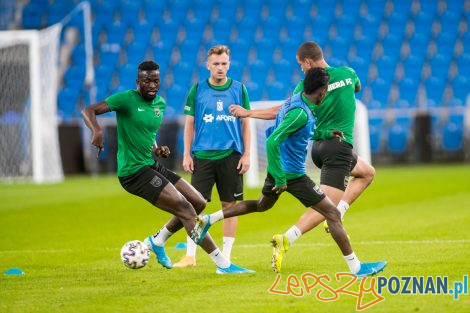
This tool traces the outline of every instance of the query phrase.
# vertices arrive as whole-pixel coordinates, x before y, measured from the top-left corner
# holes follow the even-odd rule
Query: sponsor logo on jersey
[[[203,118],[204,122],[206,123],[210,123],[214,120],[214,116],[211,114],[205,114]]]
[[[328,92],[336,89],[339,88],[343,87],[347,85],[352,85],[352,79],[350,78],[346,78],[345,80],[341,80],[336,82],[334,82],[328,85]]]

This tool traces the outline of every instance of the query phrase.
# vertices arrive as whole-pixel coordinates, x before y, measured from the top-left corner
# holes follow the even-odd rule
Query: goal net
[[[51,182],[63,179],[63,174],[58,140],[57,100],[57,83],[59,43],[61,27],[56,25],[43,30],[0,31],[0,180],[32,180],[36,182]]]
[[[85,32],[86,56],[86,84],[94,83],[91,47],[90,8],[88,2],[81,2],[59,23],[42,30],[22,30],[0,31],[0,181],[15,181],[20,180],[33,181],[37,183],[62,181],[64,176],[60,152],[58,130],[57,100],[59,77],[60,34],[65,24],[69,23],[72,17],[83,11],[83,20]]]
[[[251,188],[258,187],[262,185],[266,176],[267,161],[266,144],[265,146],[266,139],[265,130],[274,124],[273,120],[250,119],[251,133],[251,153],[250,170],[246,173],[247,181],[246,179],[247,186]],[[354,151],[367,162],[371,163],[370,141],[369,137],[368,118],[367,110],[364,104],[356,99],[356,111],[354,135]],[[311,142],[309,142],[306,164],[307,173],[314,181],[319,182],[320,172],[313,163],[310,158]],[[259,101],[250,103],[252,109],[261,109],[283,104],[283,101]]]

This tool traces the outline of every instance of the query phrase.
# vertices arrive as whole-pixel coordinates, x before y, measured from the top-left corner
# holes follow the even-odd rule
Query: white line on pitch
[[[451,245],[456,244],[465,244],[470,243],[470,239],[462,239],[460,240],[414,240],[392,241],[365,241],[351,242],[355,245],[397,245],[406,244],[410,245],[431,244]],[[3,253],[64,253],[82,251],[115,251],[120,249],[108,247],[106,248],[94,248],[86,247],[88,248],[66,249],[56,249],[34,250],[0,250]],[[337,246],[333,241],[330,243],[296,243],[295,246],[308,247],[316,247]],[[268,243],[246,244],[235,245],[236,247],[246,249],[268,247],[271,245],[267,242]],[[174,247],[170,245],[166,249],[171,249]]]

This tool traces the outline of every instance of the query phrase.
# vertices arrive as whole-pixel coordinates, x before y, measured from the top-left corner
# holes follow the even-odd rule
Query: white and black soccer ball
[[[149,262],[150,252],[146,244],[141,241],[137,240],[133,240],[125,243],[121,250],[120,255],[121,255],[121,259],[125,266],[132,269],[138,269],[143,267]]]

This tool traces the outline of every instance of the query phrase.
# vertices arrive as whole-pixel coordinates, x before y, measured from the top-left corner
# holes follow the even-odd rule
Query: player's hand
[[[273,191],[277,194],[281,194],[283,192],[287,189],[287,185],[282,185],[284,186],[275,186],[272,188],[272,192]]]
[[[342,132],[338,130],[332,130],[332,138],[340,138],[338,139],[341,140],[339,141],[347,139],[344,136],[343,132]]]
[[[192,174],[194,170],[194,166],[193,159],[191,156],[184,156],[183,161],[183,167],[184,171]]]
[[[234,116],[240,118],[244,118],[249,116],[249,114],[248,110],[245,109],[239,105],[233,104],[229,106],[229,112]]]
[[[239,170],[239,174],[243,174],[245,173],[249,170],[250,166],[250,159],[249,155],[247,155],[243,154],[240,159],[237,166],[237,170]]]
[[[92,145],[96,146],[98,149],[97,155],[97,159],[101,158],[100,157],[100,153],[104,150],[104,136],[102,131],[95,131],[97,132],[93,132],[93,136],[91,141]]]
[[[166,146],[160,146],[156,148],[155,153],[155,154],[157,157],[168,158],[171,152],[170,153],[170,149]]]

